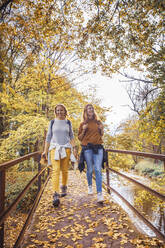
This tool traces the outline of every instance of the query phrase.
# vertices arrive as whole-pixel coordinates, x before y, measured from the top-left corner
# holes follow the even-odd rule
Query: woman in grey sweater
[[[73,161],[71,162],[76,162],[77,152],[76,146],[73,133],[72,126],[71,122],[70,121],[66,119],[67,113],[66,107],[62,104],[58,104],[55,108],[54,111],[55,115],[55,119],[50,122],[47,133],[46,138],[44,151],[41,155],[48,159],[48,164],[52,164],[52,182],[54,194],[53,197],[53,205],[57,207],[60,203],[59,196],[60,198],[59,189],[59,185],[60,169],[62,172],[62,184],[61,189],[62,191],[61,196],[65,196],[67,191],[68,174],[69,160]],[[48,154],[48,150],[49,152],[49,157]]]

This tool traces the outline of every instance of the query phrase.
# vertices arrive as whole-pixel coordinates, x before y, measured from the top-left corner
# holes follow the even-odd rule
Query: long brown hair
[[[92,118],[96,121],[100,121],[96,112],[92,104],[87,104],[84,108],[82,119],[84,119],[82,121],[86,123],[89,121],[87,113],[87,109],[89,106],[93,107],[94,111],[94,118]]]

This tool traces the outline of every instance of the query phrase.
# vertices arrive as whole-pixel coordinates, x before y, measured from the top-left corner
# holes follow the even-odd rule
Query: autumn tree
[[[83,32],[83,36],[80,42],[81,46],[79,50],[81,54],[84,58],[88,58],[97,62],[104,72],[109,75],[113,72],[118,71],[126,66],[142,70],[146,67],[151,69],[154,63],[152,57],[160,65],[163,61],[163,25],[163,13],[164,5],[163,1],[150,1],[146,0],[141,2],[137,1],[129,1],[117,0],[109,1],[103,0],[105,1],[91,1],[88,7],[88,20]],[[163,65],[159,66],[159,68],[163,72]]]
[[[37,113],[43,115],[48,113],[54,103],[60,100],[65,103],[73,106],[74,102],[71,104],[70,98],[73,91],[73,82],[76,77],[91,70],[96,71],[99,67],[105,75],[110,75],[113,73],[120,72],[122,68],[128,67],[145,72],[146,79],[157,87],[163,88],[163,38],[162,34],[163,28],[163,18],[162,11],[164,7],[163,1],[147,0],[141,2],[137,1],[109,0],[97,1],[62,1],[56,0],[44,1],[6,1],[0,3],[1,24],[0,28],[1,46],[0,51],[1,93],[1,124],[1,137],[4,138],[14,126],[14,118],[20,114],[32,116]],[[160,91],[162,100],[164,96],[163,90]],[[84,64],[81,59],[86,61]],[[63,94],[65,90],[65,97]]]
[[[54,107],[57,103],[61,102],[66,105],[69,113],[68,118],[72,121],[75,134],[77,138],[77,128],[81,120],[81,116],[83,108],[89,102],[90,98],[78,92],[66,78],[54,73],[56,64],[50,66],[48,59],[30,67],[24,72],[14,84],[14,88],[10,88],[10,95],[8,92],[9,87],[4,89],[1,95],[2,102],[6,107],[6,114],[8,114],[8,122],[10,123],[10,127],[4,133],[7,137],[2,141],[1,148],[1,160],[12,158],[18,155],[18,151],[22,150],[23,145],[26,148],[23,154],[34,151],[36,143],[39,138],[42,143],[44,136],[44,130],[47,129],[49,120],[54,118]],[[105,120],[105,110],[96,104],[95,105],[103,121]]]
[[[146,141],[143,147],[144,151],[148,150],[146,151],[157,153],[161,153],[165,152],[162,149],[164,145],[165,139],[164,124],[165,118],[163,106],[164,106],[164,98],[165,100],[164,90],[162,86],[154,85],[146,79],[141,79],[137,77],[125,75],[124,73],[125,79],[124,81],[128,82],[126,89],[128,95],[131,101],[130,107],[132,111],[136,113],[136,117],[139,124],[138,126],[139,132],[139,140],[141,136],[141,138]]]
[[[76,12],[72,9],[68,12],[66,4],[59,1],[55,1],[27,1],[2,1],[0,11],[1,9],[1,25],[0,29],[1,45],[0,57],[1,61],[0,63],[1,75],[1,88],[2,94],[6,94],[7,100],[13,94],[18,80],[25,74],[27,74],[27,69],[31,68],[39,62],[39,63],[45,59],[50,61],[49,66],[54,68],[54,72],[52,73],[62,77],[70,75],[77,70],[82,71],[80,64],[76,66],[77,59],[73,52],[73,47],[75,42],[76,28],[82,20],[80,13]],[[1,134],[8,126],[8,112],[6,112],[6,107],[5,103],[1,103],[1,112],[3,112],[3,117],[1,117]],[[75,17],[76,21],[74,24],[75,29],[72,28],[72,23]],[[71,68],[72,61],[74,64]]]
[[[163,16],[163,11],[165,6],[163,1],[150,1],[146,0],[141,2],[137,1],[113,1],[94,1],[90,3],[91,8],[89,8],[87,23],[83,30],[84,34],[81,39],[79,51],[82,57],[95,61],[97,67],[102,69],[103,73],[110,76],[114,73],[119,73],[127,77],[135,86],[131,85],[131,91],[129,94],[132,101],[132,109],[138,113],[144,121],[141,127],[141,131],[145,137],[152,137],[154,145],[161,146],[164,144],[164,117],[162,105],[165,98],[164,77],[165,79],[164,66],[164,37],[163,33],[164,29]],[[135,76],[131,77],[130,73],[125,73],[126,68],[133,69],[141,73],[141,77]],[[156,111],[149,111],[153,109],[159,110],[155,116]],[[144,83],[142,89],[140,83]],[[160,117],[160,121],[158,121],[158,114]],[[151,125],[149,129],[148,128],[149,122]],[[144,111],[142,115],[140,111]],[[159,148],[156,152],[160,152]],[[156,130],[153,132],[150,130]]]

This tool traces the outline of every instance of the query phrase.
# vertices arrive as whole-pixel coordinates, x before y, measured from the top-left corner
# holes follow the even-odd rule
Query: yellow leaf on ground
[[[128,241],[129,240],[123,239],[120,241],[120,244],[126,244]]]
[[[113,231],[109,231],[108,233],[107,231],[107,235],[111,237],[113,236]]]
[[[103,242],[104,239],[100,237],[96,238],[91,239],[94,240],[96,243]]]

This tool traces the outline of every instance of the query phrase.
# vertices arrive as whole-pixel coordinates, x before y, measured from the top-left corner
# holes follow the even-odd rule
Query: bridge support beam
[[[108,185],[107,190],[108,194],[110,194],[110,188],[109,190],[110,185],[110,181],[109,172],[109,166],[108,157],[108,153],[106,150],[106,161],[107,159],[106,164],[106,173],[107,183],[107,187]]]
[[[5,170],[1,170],[3,171],[0,171],[0,212],[1,214],[4,210],[5,202]],[[4,246],[4,224],[5,223],[1,224],[0,229],[0,247],[3,248]]]

